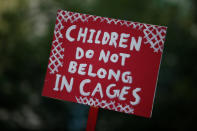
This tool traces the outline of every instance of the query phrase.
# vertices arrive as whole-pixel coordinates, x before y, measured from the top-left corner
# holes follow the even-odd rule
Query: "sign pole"
[[[99,109],[98,107],[90,106],[89,111],[87,124],[86,131],[95,131],[96,123]]]

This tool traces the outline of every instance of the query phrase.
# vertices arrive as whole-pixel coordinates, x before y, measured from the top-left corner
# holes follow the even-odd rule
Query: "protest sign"
[[[101,108],[147,117],[151,116],[153,102],[158,75],[159,68],[163,50],[166,31],[167,27],[134,22],[114,19],[66,11],[58,10],[51,51],[42,95],[49,97],[78,103]]]

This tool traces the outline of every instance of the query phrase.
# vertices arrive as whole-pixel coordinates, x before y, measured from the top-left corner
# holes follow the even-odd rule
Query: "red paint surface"
[[[64,48],[64,58],[59,60],[63,63],[63,66],[58,67],[58,71],[51,73],[51,71],[48,67],[43,90],[42,95],[53,98],[68,101],[77,102],[76,97],[85,97],[80,94],[79,87],[80,82],[85,79],[90,79],[91,83],[87,84],[84,90],[90,92],[90,93],[94,90],[97,83],[101,83],[104,97],[102,99],[98,93],[94,96],[87,96],[88,99],[97,99],[100,101],[106,100],[108,103],[115,102],[116,106],[120,103],[123,107],[128,106],[134,109],[132,114],[141,116],[150,117],[151,115],[153,102],[156,86],[160,62],[162,55],[162,51],[154,52],[153,48],[150,48],[150,44],[145,44],[144,33],[144,27],[140,28],[142,29],[130,27],[124,25],[112,23],[110,24],[105,21],[101,22],[98,18],[96,21],[91,18],[86,22],[79,20],[81,19],[71,22],[70,20],[61,22],[64,27],[61,31],[63,38],[60,38],[58,42],[62,42],[62,48]],[[117,32],[118,34],[125,33],[130,34],[137,39],[139,36],[143,37],[141,45],[140,51],[135,51],[137,50],[130,51],[129,48],[116,48],[112,46],[92,43],[83,43],[80,41],[71,42],[66,39],[65,35],[66,29],[72,25],[77,25],[77,29],[72,31],[71,36],[77,39],[77,35],[79,27],[83,28],[87,27],[90,29],[100,30],[103,32],[105,31],[110,33],[113,32]],[[99,68],[110,69],[117,70],[121,70],[121,72],[127,71],[131,71],[131,75],[134,81],[130,84],[126,83],[126,84],[121,81],[116,82],[115,79],[109,80],[105,79],[100,79],[97,77],[91,77],[87,75],[72,74],[68,72],[68,68],[70,61],[75,61],[79,64],[84,63],[93,65],[93,72],[96,72]],[[105,63],[102,61],[98,61],[101,49],[104,49],[105,51],[110,50],[111,53],[126,53],[132,56],[126,60],[125,66],[121,66],[121,62],[120,60],[116,63],[109,62]],[[130,86],[131,88],[126,96],[125,94],[126,100],[122,101],[117,98],[110,99],[105,92],[108,85],[113,83],[117,85],[114,89],[121,89],[125,86]],[[73,76],[74,82],[73,87],[71,93],[67,92],[65,88],[61,91],[54,91],[53,89],[55,86],[56,74],[65,75],[68,81],[68,83]],[[75,59],[76,47],[80,47],[86,50],[90,49],[94,50],[94,57],[91,59],[84,58],[77,60]],[[132,94],[133,89],[141,87],[141,91],[138,93],[140,97],[140,103],[134,106],[131,105],[130,102],[135,100]],[[166,30],[166,27],[159,27],[159,25],[157,30],[162,29]],[[118,108],[117,111],[126,112]],[[130,45],[130,40],[125,44]],[[115,110],[111,106],[110,110]],[[54,35],[54,41],[57,39]],[[58,19],[55,23],[58,24]],[[86,66],[86,73],[88,69]],[[59,13],[62,12],[59,9]],[[52,50],[55,48],[52,46]],[[105,107],[104,108],[108,109],[110,108]],[[56,42],[52,44],[57,44]],[[50,57],[52,55],[51,51]],[[49,59],[49,64],[51,62]],[[92,38],[95,39],[95,36]],[[60,81],[59,87],[61,83]],[[57,17],[60,15],[58,14]]]

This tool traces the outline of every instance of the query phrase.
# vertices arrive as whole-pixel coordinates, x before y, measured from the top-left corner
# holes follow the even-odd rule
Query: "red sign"
[[[146,24],[135,22],[114,19],[78,13],[75,13],[67,11],[59,10],[57,16],[51,51],[42,95],[62,100],[75,102],[106,109],[147,117],[151,116],[153,102],[156,86],[159,68],[163,50],[166,31],[166,27]]]

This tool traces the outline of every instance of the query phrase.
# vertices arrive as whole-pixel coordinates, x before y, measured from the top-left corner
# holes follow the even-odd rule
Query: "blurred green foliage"
[[[196,93],[197,89],[195,82],[197,71],[197,66],[196,61],[197,51],[197,1],[195,0],[101,0],[54,0],[50,1],[46,0],[0,0],[0,130],[18,130],[22,129],[31,130],[85,130],[88,110],[88,106],[81,105],[68,102],[64,102],[46,98],[41,96],[48,60],[55,22],[57,9],[60,9],[78,12],[141,22],[168,26],[165,48],[159,76],[154,108],[152,119],[147,119],[122,113],[100,109],[96,130],[101,131],[138,130],[157,129],[161,130],[165,129],[186,130],[190,128],[195,128],[195,120],[197,107],[196,105],[197,97]]]

